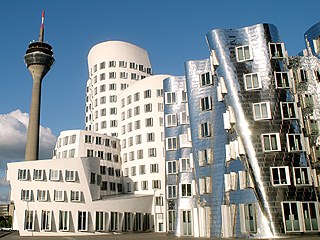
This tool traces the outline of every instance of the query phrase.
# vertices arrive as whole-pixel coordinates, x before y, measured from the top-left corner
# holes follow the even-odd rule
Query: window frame
[[[287,186],[291,185],[290,175],[289,166],[279,166],[275,167],[270,167],[270,174],[271,178],[270,178],[272,186],[276,187],[283,186]],[[280,170],[283,169],[284,169],[285,177],[286,182],[281,182],[281,174]],[[278,171],[277,170],[278,179],[275,179],[275,178],[274,174],[273,169],[277,169]]]
[[[259,102],[257,103],[253,103],[252,106],[253,112],[253,116],[255,121],[268,120],[272,119],[271,112],[270,102]],[[267,116],[263,116],[263,105],[265,105],[266,115]],[[257,106],[259,106],[259,114],[257,114],[256,107]]]
[[[237,46],[235,49],[236,54],[236,58],[237,62],[243,62],[253,60],[253,56],[252,49],[250,45],[240,45],[242,46]],[[239,54],[239,52],[240,48],[243,52],[243,57],[241,60],[239,57],[240,52]],[[246,53],[245,48],[249,48],[248,49],[249,56],[246,56]]]
[[[264,133],[266,134],[261,134],[261,139],[264,153],[265,152],[272,152],[281,151],[281,146],[280,137],[279,133]],[[270,138],[272,136],[275,135],[276,139],[276,141],[277,149],[271,149],[272,147],[272,144],[270,144],[270,149],[267,150],[266,149],[266,144],[264,138],[264,136],[269,136],[269,143],[271,143]]]

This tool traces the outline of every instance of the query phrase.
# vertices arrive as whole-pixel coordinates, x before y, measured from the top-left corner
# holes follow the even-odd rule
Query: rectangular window
[[[302,223],[303,218],[302,213],[304,213],[307,217],[308,215],[308,213],[303,211],[301,208],[301,203],[299,202],[282,202],[282,207],[285,229],[286,232],[298,232],[302,231],[303,225],[303,221]]]
[[[24,201],[30,201],[32,200],[32,196],[33,194],[32,190],[26,190],[22,189],[21,192],[21,200]]]
[[[42,210],[41,217],[41,230],[44,231],[51,231],[52,214],[52,211],[46,210]]]
[[[105,62],[101,62],[100,65],[100,69],[105,69]]]
[[[137,91],[134,95],[134,100],[135,102],[140,100],[140,93],[138,92]]]
[[[163,97],[163,89],[157,89],[157,97]]]
[[[200,86],[201,86],[204,87],[202,86],[212,85],[212,78],[210,72],[207,72],[200,75]]]
[[[287,120],[292,119],[297,119],[297,114],[296,116],[297,108],[297,104],[294,102],[280,102],[280,106],[282,118],[283,119]]]
[[[167,150],[176,150],[177,148],[177,143],[178,145],[177,140],[177,138],[175,137],[168,137],[170,138],[166,138],[166,146]]]
[[[148,190],[148,181],[141,181],[141,190]]]
[[[69,231],[69,220],[70,212],[68,211],[61,211],[60,209],[59,214],[59,231]]]
[[[54,201],[59,202],[65,201],[64,200],[64,191],[62,190],[54,190]]]
[[[123,79],[127,79],[128,75],[128,73],[124,72],[120,72],[120,78]]]
[[[163,112],[164,110],[164,104],[162,103],[158,103],[158,112]]]
[[[37,193],[37,200],[40,201],[47,201],[48,199],[48,192],[50,191],[46,190],[38,190]]]
[[[250,46],[249,45],[246,45],[242,46],[236,47],[236,57],[238,62],[241,62],[250,60],[254,59],[252,57],[252,51]]]
[[[287,141],[288,151],[291,152],[295,152],[304,151],[304,146],[302,140],[303,139],[302,134],[287,134]]]
[[[158,173],[159,172],[159,168],[158,164],[150,164],[150,173]]]
[[[153,126],[153,118],[147,118],[145,119],[146,123],[145,122],[146,127],[150,127]]]
[[[33,175],[33,179],[37,181],[41,181],[44,180],[45,172],[45,170],[34,169]]]
[[[170,127],[177,126],[177,115],[175,114],[167,114],[169,115],[165,115],[166,123],[166,127]]]
[[[179,115],[179,121],[181,125],[185,124],[189,124],[189,117],[187,113],[188,112],[180,112]]]
[[[140,106],[136,106],[135,108],[134,106],[134,116],[141,114],[140,113]]]
[[[212,100],[211,96],[206,96],[208,97],[201,98],[200,101],[200,110],[203,111],[207,111],[212,110]]]
[[[212,182],[211,177],[202,177],[204,178],[199,178],[199,193],[202,194],[207,194],[212,192],[212,184],[211,184]]]
[[[255,233],[257,232],[256,223],[256,205],[254,204],[239,204],[240,213],[240,217],[241,233]]]
[[[134,167],[131,167],[131,176],[136,176],[136,166],[132,166]]]
[[[227,174],[224,174],[224,178],[225,192],[234,191],[237,189],[237,173],[235,172],[231,172]]]
[[[167,174],[177,174],[177,161],[175,160],[171,160],[173,161],[167,161]]]
[[[104,215],[105,216],[104,212],[96,211],[96,215],[95,230],[98,231],[104,231],[105,229],[105,219]]]
[[[161,181],[159,180],[152,180],[152,188],[155,189],[161,189]]]
[[[191,197],[192,194],[191,185],[190,183],[182,183],[181,186],[181,196],[184,197]]]
[[[116,90],[116,84],[109,84],[109,90],[112,90],[110,91],[115,90]]]
[[[117,108],[116,107],[112,107],[111,109],[110,107],[110,115],[116,115],[117,113]]]
[[[100,92],[105,92],[106,90],[106,86],[104,84],[100,86]]]
[[[90,179],[90,184],[95,184],[96,180],[96,173],[91,172]]]
[[[273,186],[291,185],[290,180],[289,167],[287,166],[283,166],[281,167],[272,167],[270,168],[271,174],[271,181]]]
[[[294,181],[294,185],[297,186],[310,186],[312,184],[310,172],[310,168],[308,167],[293,167],[293,171],[294,177],[293,176]]]
[[[89,212],[87,211],[78,211],[78,231],[87,231],[88,229],[88,224]]]
[[[126,68],[127,66],[127,62],[125,61],[119,61],[119,67]]]
[[[139,174],[142,175],[146,173],[145,165],[140,165],[139,168]]]
[[[76,171],[72,170],[66,170],[65,175],[65,181],[74,181],[72,182],[76,181]]]
[[[156,196],[155,199],[155,205],[158,206],[163,206],[163,197],[159,196]]]
[[[141,120],[138,120],[134,122],[134,126],[135,130],[140,129],[140,124],[141,126],[140,121]]]
[[[73,202],[80,202],[81,200],[81,191],[71,191],[71,195],[70,200]]]
[[[271,112],[270,103],[268,102],[262,102],[260,103],[255,103],[253,104],[253,108],[254,120],[258,121],[259,120],[271,119]]]
[[[206,123],[200,123],[199,126],[199,138],[202,138],[211,137],[211,124],[208,122],[204,122]]]
[[[151,98],[151,90],[150,89],[145,91],[144,92],[144,98]]]
[[[191,171],[190,160],[189,158],[181,158],[179,159],[180,165],[180,171],[183,172],[187,172]]]
[[[284,55],[285,51],[284,48],[284,44],[282,43],[269,43],[269,48],[270,58],[282,58],[286,57]]]
[[[268,134],[262,134],[262,138],[263,146],[265,152],[280,151],[281,151],[281,149],[280,138],[279,133],[272,133]]]
[[[177,198],[177,185],[167,185],[167,199],[173,199]]]
[[[35,210],[25,210],[25,218],[24,227],[25,225],[24,229],[28,231],[32,231],[34,230],[35,220]]]
[[[150,112],[152,112],[152,105],[150,102],[149,104],[145,104],[144,107],[144,109],[145,113]]]
[[[208,148],[206,149],[200,150],[198,151],[199,157],[199,166],[203,166],[212,164],[213,156],[212,149]]]
[[[168,231],[175,231],[176,220],[175,211],[176,210],[168,210]]]
[[[239,186],[241,190],[244,189],[251,188],[255,187],[254,186],[251,176],[248,171],[240,171],[238,172],[239,178]]]
[[[122,90],[124,90],[130,85],[126,84],[121,83],[120,88]]]
[[[137,149],[137,159],[143,159],[143,149],[139,149],[138,151]]]
[[[116,67],[116,61],[109,61],[109,67]]]
[[[135,139],[136,144],[141,144],[142,141],[141,138],[142,140],[141,136],[142,135],[137,135],[136,134]]]
[[[261,89],[262,87],[260,76],[258,73],[251,73],[249,74],[244,74],[244,78],[245,88],[247,91],[250,90],[252,90]]]
[[[53,181],[59,181],[60,179],[60,170],[52,169],[50,169],[50,180]]]
[[[110,120],[110,127],[117,127],[117,120]]]
[[[148,151],[148,156],[151,157],[156,157],[157,156],[156,152],[156,148],[149,148]]]
[[[183,90],[181,91],[182,101],[183,102],[187,102],[187,92]]]
[[[289,73],[287,72],[274,72],[275,79],[276,85],[276,87],[280,89],[283,88],[290,88],[290,82]]]
[[[165,104],[174,104],[176,101],[176,93],[174,92],[166,92],[165,95]]]
[[[18,180],[29,180],[29,174],[30,176],[29,171],[28,169],[27,169],[19,169],[18,172]]]

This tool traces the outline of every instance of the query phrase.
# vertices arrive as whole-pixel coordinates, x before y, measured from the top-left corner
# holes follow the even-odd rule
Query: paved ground
[[[104,240],[131,240],[135,239],[148,240],[172,240],[176,239],[183,240],[193,240],[191,239],[200,240],[208,240],[208,238],[179,237],[169,236],[167,234],[159,233],[133,233],[111,234],[98,234],[87,236],[66,236],[44,237],[20,237],[18,232],[14,231],[8,234],[8,233],[0,232],[0,238],[4,240],[22,240],[26,239],[30,240],[32,239],[47,240]],[[288,238],[282,238],[286,240],[288,239],[301,240],[299,239],[308,240],[319,240],[320,236],[314,235],[312,236],[296,236]],[[213,240],[214,238],[209,239]],[[8,235],[2,235],[6,234]]]

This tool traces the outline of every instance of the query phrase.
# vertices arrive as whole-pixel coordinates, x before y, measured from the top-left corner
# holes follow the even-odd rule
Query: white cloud
[[[16,110],[7,114],[0,114],[0,161],[6,160],[8,161],[20,159],[23,160],[24,156],[27,134],[27,128],[29,119],[29,115],[27,113],[23,113],[19,110]],[[40,126],[40,159],[49,158],[51,157],[51,153],[54,147],[56,141],[56,137],[52,133],[51,129]]]
[[[9,197],[9,188],[8,184],[5,180],[6,163],[9,162],[23,160],[24,158],[27,135],[27,128],[29,120],[29,116],[27,113],[23,113],[19,110],[16,110],[7,114],[0,114],[0,202],[8,201]],[[40,159],[46,159],[51,158],[51,154],[56,142],[56,138],[53,134],[50,128],[47,128],[40,126]]]

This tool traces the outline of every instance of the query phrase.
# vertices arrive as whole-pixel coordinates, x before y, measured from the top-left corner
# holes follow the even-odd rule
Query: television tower
[[[24,61],[33,78],[33,82],[32,97],[30,109],[30,114],[28,130],[26,147],[25,156],[25,160],[37,160],[39,153],[39,137],[40,115],[41,91],[41,86],[42,80],[47,73],[50,69],[55,60],[53,54],[52,47],[47,43],[43,42],[44,38],[44,11],[42,11],[42,20],[40,29],[39,40],[33,42],[29,44],[28,48],[24,57]]]

